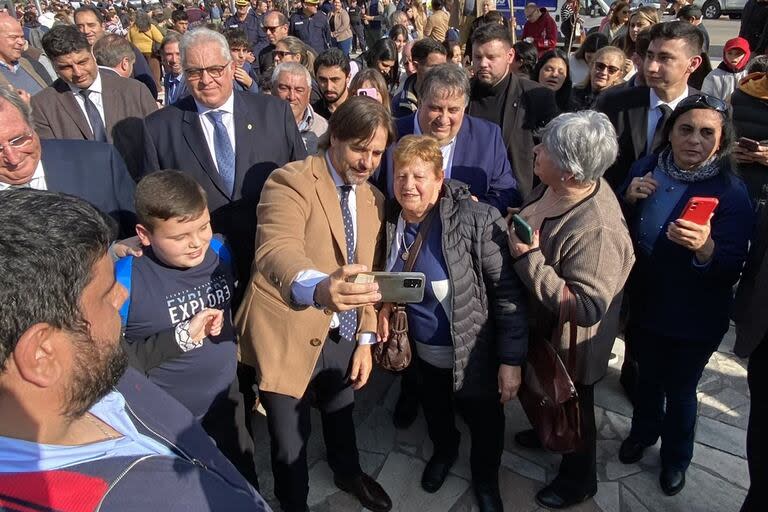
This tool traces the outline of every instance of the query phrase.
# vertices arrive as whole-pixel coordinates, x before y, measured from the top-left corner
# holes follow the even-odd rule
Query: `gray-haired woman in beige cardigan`
[[[576,321],[578,325],[577,364],[571,376],[577,388],[582,414],[583,447],[576,452],[563,456],[557,477],[536,495],[538,504],[550,508],[566,508],[591,498],[597,491],[596,460],[596,435],[593,386],[605,373],[616,334],[623,288],[634,261],[633,247],[623,215],[614,193],[601,175],[616,159],[618,148],[615,131],[605,114],[590,111],[561,115],[550,122],[543,132],[542,143],[535,147],[534,172],[541,181],[519,214],[535,229],[532,245],[525,245],[510,228],[509,241],[516,272],[531,294],[531,308],[551,324],[555,322],[563,289],[567,285],[576,299]],[[531,430],[518,433],[514,438],[518,443],[529,448],[541,446]],[[563,350],[567,345],[567,331],[558,348],[565,361]]]

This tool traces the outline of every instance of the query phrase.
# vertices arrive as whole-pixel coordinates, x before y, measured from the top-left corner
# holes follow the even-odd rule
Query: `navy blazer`
[[[191,175],[206,191],[214,231],[225,236],[232,249],[240,281],[247,282],[253,257],[256,226],[256,207],[266,179],[273,170],[290,162],[305,159],[307,155],[305,147],[288,103],[276,97],[234,91],[235,151],[236,155],[234,192],[231,196],[226,192],[208,147],[193,97],[188,95],[173,104],[155,112],[145,118],[145,155],[142,175],[162,169],[178,169]]]
[[[629,324],[669,337],[717,346],[729,327],[729,315],[733,294],[733,287],[738,279],[747,254],[748,243],[753,230],[754,214],[746,187],[742,180],[731,173],[722,173],[713,178],[690,184],[667,220],[650,254],[636,247],[636,262],[627,284],[630,308]],[[718,198],[719,202],[711,222],[711,236],[716,246],[711,261],[705,266],[696,266],[693,252],[669,240],[665,235],[667,224],[679,218],[689,199],[696,196]],[[655,169],[658,156],[652,155],[635,162],[627,178],[617,192],[621,201],[632,178],[642,176]],[[639,209],[624,202],[628,223],[633,241],[637,239]]]
[[[111,216],[119,224],[119,237],[135,236],[134,181],[129,174],[123,159],[112,144],[91,141],[46,139],[41,141],[41,158],[48,190],[73,195],[90,202],[101,211]]]
[[[469,186],[470,192],[480,200],[497,208],[505,216],[507,207],[520,205],[521,199],[508,158],[500,128],[495,124],[479,118],[465,115],[461,126],[457,135],[450,173],[450,179],[461,181]],[[395,145],[391,145],[387,150],[378,169],[372,178],[373,183],[389,198],[394,198],[393,185],[393,154]],[[414,133],[415,113],[396,120],[399,137]]]

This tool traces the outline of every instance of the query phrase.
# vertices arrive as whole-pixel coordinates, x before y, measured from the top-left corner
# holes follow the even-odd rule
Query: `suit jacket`
[[[521,199],[498,126],[486,120],[465,115],[461,126],[457,134],[450,173],[451,179],[460,181],[468,185],[471,193],[481,201],[494,206],[505,216],[507,207],[519,205]],[[390,199],[394,198],[393,185],[393,155],[395,145],[391,145],[387,150],[376,173],[372,178],[373,183]],[[396,120],[397,131],[400,137],[413,134],[416,113]]]
[[[295,162],[273,172],[267,181],[258,208],[259,223],[256,238],[256,253],[250,285],[235,320],[238,330],[241,361],[256,368],[259,389],[300,398],[304,395],[329,330],[331,315],[319,309],[293,304],[290,288],[300,270],[314,269],[329,274],[346,263],[346,243],[339,198],[323,152],[300,162]],[[378,243],[381,239],[384,210],[384,197],[367,182],[356,187],[357,229],[357,262],[373,268]],[[376,314],[371,305],[358,310],[358,332],[375,332],[377,323]]]
[[[740,357],[748,357],[765,339],[768,329],[768,317],[763,310],[768,298],[768,231],[768,208],[762,207],[753,238],[736,294],[735,303],[733,309],[733,317],[736,327],[736,340],[733,352]]]
[[[102,84],[102,95],[107,136],[107,142],[113,143],[125,161],[130,172],[134,175],[141,166],[142,119],[157,109],[157,105],[148,90],[136,80],[124,78],[108,73],[100,73]],[[58,78],[53,84],[32,97],[33,117],[36,130],[41,139],[68,139],[93,140],[93,135],[85,115],[78,105],[67,83]]]
[[[111,144],[91,141],[61,140],[41,140],[41,158],[48,190],[73,195],[90,202],[101,211],[111,216],[118,224],[120,237],[135,236],[134,183],[121,156]]]
[[[553,91],[544,87],[537,83],[527,79],[521,78],[511,72],[504,108],[504,119],[502,125],[502,134],[519,192],[526,198],[530,193],[534,185],[533,170],[533,149],[536,143],[533,132],[543,127],[559,113]],[[472,114],[472,100],[467,111]]]
[[[234,91],[234,116],[236,147],[235,181],[233,196],[228,196],[207,145],[193,97],[189,96],[148,116],[145,121],[143,175],[160,169],[178,169],[190,174],[206,190],[214,231],[225,235],[232,248],[239,279],[243,282],[247,280],[254,249],[253,242],[256,229],[256,207],[266,179],[273,170],[290,162],[304,159],[307,154],[295,121],[287,103],[274,97]]]

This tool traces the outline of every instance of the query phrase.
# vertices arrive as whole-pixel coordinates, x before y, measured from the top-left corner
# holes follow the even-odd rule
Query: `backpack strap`
[[[129,255],[122,258],[115,263],[115,278],[128,292],[127,297],[120,310],[120,314],[123,327],[127,324],[128,315],[130,307],[131,297],[132,265],[134,257]]]
[[[211,239],[210,246],[213,251],[217,254],[222,262],[228,266],[232,267],[232,258],[231,253],[228,247],[220,238],[215,237]]]

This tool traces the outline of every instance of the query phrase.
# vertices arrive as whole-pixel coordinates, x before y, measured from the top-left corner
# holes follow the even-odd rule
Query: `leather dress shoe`
[[[413,424],[417,417],[419,403],[417,398],[407,393],[401,392],[396,403],[393,415],[393,422],[396,428],[401,429],[407,429]]]
[[[592,492],[576,496],[567,496],[559,491],[554,484],[550,484],[539,491],[535,497],[537,503],[541,506],[550,509],[565,509],[579,504],[591,498],[596,494],[596,490]]]
[[[503,512],[503,506],[498,485],[496,484],[480,484],[474,484],[474,493],[478,503],[479,511],[482,512]]]
[[[643,456],[646,446],[643,445],[635,441],[631,438],[627,438],[622,443],[619,450],[618,459],[624,464],[632,464],[641,460]]]
[[[532,449],[541,449],[542,445],[536,433],[532,428],[527,430],[521,431],[514,435],[514,439],[517,444],[525,448]]]
[[[679,493],[685,487],[685,471],[681,471],[676,469],[666,468],[662,468],[660,476],[660,484],[663,491],[667,496],[673,496]]]
[[[355,496],[360,502],[363,507],[374,512],[387,512],[391,510],[392,506],[392,501],[381,485],[368,475],[363,472],[353,477],[345,478],[334,476],[334,483],[339,489]]]
[[[433,455],[427,464],[422,474],[421,485],[424,490],[429,493],[435,493],[441,488],[450,470],[457,458],[457,453],[449,457],[440,457]]]

